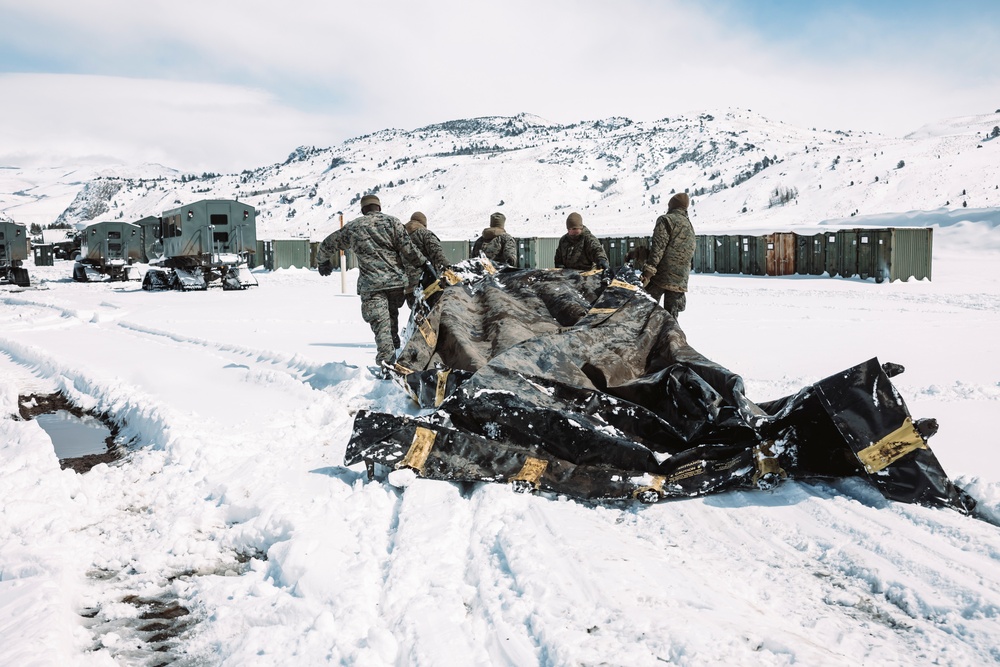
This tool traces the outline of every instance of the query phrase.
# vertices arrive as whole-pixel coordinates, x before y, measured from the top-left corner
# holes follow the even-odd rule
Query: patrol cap
[[[490,227],[497,227],[503,229],[505,224],[506,219],[504,213],[496,212],[490,215]]]
[[[566,229],[583,229],[583,224],[582,217],[578,212],[573,212],[568,215],[566,222]]]
[[[362,197],[360,201],[360,206],[363,211],[367,206],[372,205],[377,205],[381,210],[381,206],[379,198],[373,194],[369,194]]]

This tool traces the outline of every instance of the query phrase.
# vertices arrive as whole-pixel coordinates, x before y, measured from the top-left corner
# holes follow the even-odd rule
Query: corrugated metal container
[[[740,236],[736,235],[715,235],[715,272],[722,274],[736,274],[740,273]]]
[[[714,235],[697,235],[695,253],[693,257],[693,270],[697,273],[715,273],[715,239]]]
[[[54,266],[54,250],[52,245],[42,244],[40,245],[33,245],[32,248],[35,266]]]
[[[255,252],[248,257],[248,266],[250,269],[260,267],[268,268],[265,264],[265,242],[261,240],[256,240],[255,245]]]
[[[824,271],[831,277],[840,275],[840,252],[839,248],[843,241],[838,236],[838,232],[835,230],[824,233],[825,244],[824,263]]]
[[[271,241],[272,255],[271,270],[290,268],[310,268],[310,256],[309,241],[305,239],[279,239]]]
[[[931,279],[931,273],[933,242],[933,228],[890,228],[891,242],[888,278],[892,280],[898,280],[907,281],[911,276],[918,280]]]
[[[837,274],[842,277],[849,278],[858,275],[858,229],[848,229],[836,231],[837,241],[836,261],[837,263]]]
[[[740,273],[748,275],[765,275],[766,265],[766,242],[764,237],[741,235],[739,238],[740,260]]]
[[[469,258],[470,247],[467,241],[441,241],[442,251],[450,264],[456,264]]]
[[[538,243],[539,239],[533,238],[523,238],[517,237],[515,240],[517,251],[517,266],[520,268],[536,268],[539,261],[538,252]]]
[[[826,237],[823,233],[810,235],[803,235],[795,234],[796,253],[795,262],[796,273],[800,275],[822,275],[825,271],[825,259]]]
[[[794,234],[790,232],[771,233],[763,238],[765,245],[765,275],[774,276],[793,275],[796,270],[796,239]]]
[[[862,279],[875,278],[877,282],[881,282],[888,276],[889,256],[891,233],[885,229],[857,229],[858,249],[858,276]]]
[[[599,239],[604,249],[611,267],[619,267],[625,264],[628,251],[628,241],[627,237],[601,237]]]
[[[532,266],[522,268],[550,269],[555,267],[555,253],[558,246],[559,238],[534,238],[535,246],[535,257],[536,263]]]

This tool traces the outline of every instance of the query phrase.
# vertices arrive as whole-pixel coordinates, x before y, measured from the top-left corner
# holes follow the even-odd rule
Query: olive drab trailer
[[[161,258],[163,255],[162,243],[160,239],[160,218],[156,216],[148,216],[131,223],[140,227],[142,240],[141,262],[147,264],[154,260]]]
[[[226,290],[238,290],[258,284],[249,269],[248,260],[257,250],[256,227],[256,211],[253,206],[234,200],[203,200],[163,212],[160,219],[160,241],[162,245],[162,257],[151,262],[143,282],[143,289],[150,290],[174,289],[187,290],[203,290],[216,281]]]
[[[73,268],[73,280],[80,282],[121,281],[129,280],[133,264],[142,261],[142,229],[138,224],[113,221],[95,223],[87,226],[81,235],[80,256]]]
[[[22,264],[28,257],[28,241],[27,226],[16,223],[0,221],[0,283],[9,283],[24,287],[28,287],[30,282],[27,269],[23,268]]]

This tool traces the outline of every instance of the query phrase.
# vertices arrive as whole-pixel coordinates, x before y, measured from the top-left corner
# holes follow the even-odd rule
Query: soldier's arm
[[[341,250],[347,250],[349,247],[349,236],[343,228],[333,232],[322,241],[317,251],[316,263],[320,263],[329,260]]]
[[[667,220],[665,216],[660,216],[657,220],[651,242],[650,251],[645,264],[642,269],[643,273],[651,276],[655,274],[658,266],[670,241],[670,235]]]
[[[515,240],[512,236],[508,236],[504,245],[504,257],[508,265],[516,267],[517,265],[517,244]]]
[[[555,268],[564,268],[565,262],[562,242],[560,241],[557,247],[554,258],[554,262]]]
[[[437,269],[449,265],[449,262],[444,252],[440,241],[436,235],[432,232],[429,232],[429,237],[428,259],[430,259]]]
[[[589,256],[593,264],[603,267],[608,265],[608,259],[605,251],[599,240],[593,236],[588,237],[588,244]]]

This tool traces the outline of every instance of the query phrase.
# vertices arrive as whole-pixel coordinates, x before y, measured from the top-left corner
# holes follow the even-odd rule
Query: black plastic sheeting
[[[396,365],[397,379],[425,411],[416,417],[360,411],[345,455],[347,465],[365,461],[371,475],[381,467],[414,469],[422,478],[510,483],[520,490],[537,490],[581,498],[635,498],[645,502],[746,488],[770,488],[787,478],[864,476],[890,500],[952,507],[968,514],[975,502],[950,481],[926,443],[937,427],[933,420],[913,420],[889,376],[903,369],[871,359],[779,400],[756,404],[745,396],[742,378],[693,350],[677,322],[639,287],[635,271],[628,265],[614,274],[565,270],[497,270],[485,259],[462,263],[428,287],[414,309]]]

